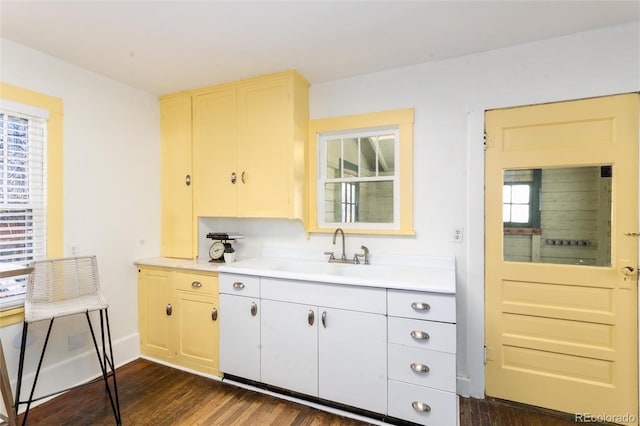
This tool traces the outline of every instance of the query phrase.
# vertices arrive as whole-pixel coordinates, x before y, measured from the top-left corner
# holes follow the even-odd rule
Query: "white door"
[[[357,407],[376,412],[385,413],[387,404],[387,323],[384,315],[327,308],[321,307],[319,311],[320,317],[318,325],[319,331],[319,397]]]
[[[224,294],[220,294],[220,370],[224,373],[238,376],[257,381],[260,379],[260,299]]]
[[[318,354],[317,321],[318,308],[314,306],[268,300],[262,300],[261,307],[262,348],[261,355],[261,370],[262,382],[313,396],[318,396]]]

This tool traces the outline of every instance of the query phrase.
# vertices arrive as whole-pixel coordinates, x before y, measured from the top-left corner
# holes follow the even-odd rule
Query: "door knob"
[[[635,268],[631,266],[624,266],[622,269],[622,271],[625,275],[630,276],[634,275],[635,271]]]

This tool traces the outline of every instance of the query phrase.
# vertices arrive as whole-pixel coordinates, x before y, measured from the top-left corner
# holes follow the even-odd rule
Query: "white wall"
[[[110,321],[117,365],[138,357],[136,269],[133,264],[134,259],[159,255],[159,109],[156,97],[1,38],[0,81],[61,98],[64,105],[63,137],[64,249],[68,256],[71,243],[77,245],[79,254],[97,254],[100,278],[110,305]],[[42,374],[39,386],[43,393],[48,387],[76,383],[98,372],[95,354],[87,351],[90,345],[69,352],[67,345],[67,336],[85,332],[87,322],[79,316],[62,320],[54,328],[53,343],[45,363],[56,368]],[[9,370],[12,382],[17,374],[18,349],[12,346],[12,341],[21,328],[21,324],[0,328]],[[35,353],[39,351],[44,335],[44,324],[32,326],[34,339],[25,378],[35,370]],[[68,363],[75,357],[79,358],[74,365]]]
[[[483,132],[483,110],[492,108],[640,91],[640,43],[639,24],[635,23],[454,59],[402,68],[336,81],[312,85],[310,92],[310,113],[312,119],[409,107],[415,108],[414,142],[414,209],[416,237],[383,237],[347,236],[347,251],[350,255],[364,243],[371,249],[373,264],[376,254],[413,254],[457,257],[458,322],[458,393],[484,396],[483,344],[484,340],[484,280],[483,175],[484,171]],[[245,238],[237,243],[239,257],[258,255],[262,247],[289,247],[321,251],[332,248],[329,235],[313,235],[307,240],[301,225],[287,221],[259,220],[206,219],[202,221],[201,238],[210,230],[242,232]],[[464,227],[464,244],[452,243],[453,228]],[[205,254],[208,242],[203,240],[200,252]]]

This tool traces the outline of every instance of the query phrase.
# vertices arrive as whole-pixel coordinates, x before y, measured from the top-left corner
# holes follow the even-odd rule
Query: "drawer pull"
[[[323,311],[321,317],[322,324],[325,329],[327,327],[326,322],[327,311]]]
[[[250,312],[252,316],[256,316],[257,314],[257,304],[254,302],[252,302],[251,305]]]
[[[244,283],[240,282],[234,282],[233,284],[233,288],[236,289],[240,290],[244,288],[245,287]]]
[[[413,401],[411,405],[412,405],[413,409],[419,412],[429,412],[431,411],[431,407],[427,404],[422,402],[417,401]]]
[[[308,312],[308,324],[311,326],[313,326],[315,318],[315,316],[314,311],[310,309]]]
[[[412,338],[419,340],[429,340],[430,337],[428,333],[423,331],[422,331],[415,330],[410,332]]]
[[[172,314],[172,306],[171,304],[167,304],[166,309],[166,314],[167,316],[171,316]]]
[[[428,366],[420,363],[412,363],[410,366],[413,371],[415,372],[422,373],[426,373],[430,370]]]
[[[212,321],[216,321],[218,317],[218,312],[216,308],[214,307],[212,310],[211,315]]]
[[[426,311],[430,310],[430,306],[428,303],[420,302],[414,302],[411,304],[411,308],[415,310],[422,311]]]
[[[202,283],[198,281],[195,281],[191,283],[192,287],[197,288],[202,287]]]

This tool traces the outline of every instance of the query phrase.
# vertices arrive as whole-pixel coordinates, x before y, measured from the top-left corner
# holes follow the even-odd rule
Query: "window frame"
[[[50,113],[47,122],[47,144],[46,167],[47,190],[46,227],[46,258],[62,257],[63,253],[63,215],[62,179],[63,111],[63,103],[61,99],[20,87],[0,82],[0,100],[18,103],[24,105],[46,110]],[[0,311],[0,327],[23,321],[24,315],[24,306]]]
[[[305,226],[307,233],[324,233],[333,232],[336,226],[341,227],[346,233],[365,234],[416,235],[413,226],[413,134],[414,112],[413,108],[395,110],[310,120],[309,129],[307,157],[308,171],[307,187],[308,197],[308,209]],[[360,226],[354,227],[344,223],[331,223],[331,228],[319,222],[318,218],[319,188],[318,181],[320,176],[318,166],[320,153],[319,134],[342,133],[382,128],[397,127],[398,135],[396,162],[396,173],[398,184],[394,198],[398,208],[394,209],[399,218],[395,227],[382,227]]]
[[[530,181],[525,181],[503,182],[503,187],[508,186],[529,185],[529,202],[527,203],[529,207],[529,222],[508,222],[503,220],[503,228],[524,228],[539,229],[541,226],[540,199],[541,181],[541,169],[532,169],[533,175]],[[512,205],[518,203],[508,203]]]
[[[342,222],[326,222],[324,209],[317,209],[317,220],[320,228],[324,228],[361,229],[384,230],[399,230],[400,206],[398,194],[400,181],[398,168],[399,156],[399,131],[398,126],[385,126],[374,128],[322,133],[318,133],[318,171],[317,188],[318,206],[324,206],[326,202],[325,195],[325,184],[340,184],[343,189],[346,185],[353,185],[357,200],[357,194],[360,190],[360,183],[391,182],[393,190],[393,221],[389,223],[363,222],[346,221]],[[335,178],[327,177],[328,149],[327,142],[338,139],[357,139],[390,135],[394,135],[394,175],[354,176],[345,176],[342,170],[342,166],[359,174],[358,164],[354,164],[344,158],[344,152],[340,159],[341,163],[339,169],[343,176]],[[357,217],[359,207],[355,200],[351,203],[355,206],[354,213]],[[353,166],[347,168],[347,163]],[[358,157],[362,154],[358,151]]]

